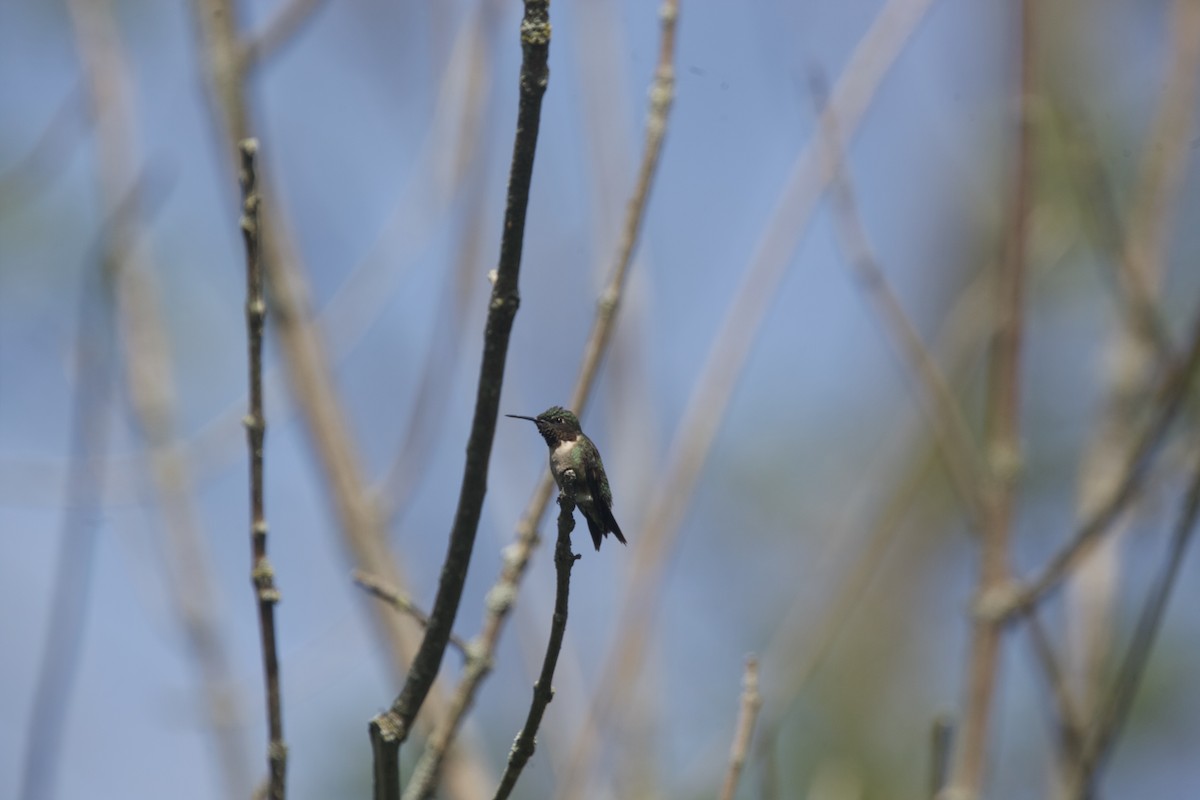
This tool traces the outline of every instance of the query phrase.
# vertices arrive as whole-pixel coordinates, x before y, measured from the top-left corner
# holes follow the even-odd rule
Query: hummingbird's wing
[[[593,499],[593,504],[598,524],[594,526],[589,518],[589,528],[597,550],[599,549],[600,538],[603,533],[612,532],[623,545],[627,543],[611,511],[612,501],[611,490],[605,476],[602,464],[597,456],[597,464],[585,468],[585,482],[588,492]]]

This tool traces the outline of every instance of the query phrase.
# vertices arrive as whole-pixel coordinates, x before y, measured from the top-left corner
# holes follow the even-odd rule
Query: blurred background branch
[[[76,387],[69,429],[76,461],[63,505],[61,534],[46,630],[25,738],[24,760],[19,791],[22,800],[40,800],[56,796],[67,721],[76,689],[75,684],[81,661],[99,524],[96,514],[104,475],[96,471],[94,458],[106,447],[109,435],[113,377],[113,347],[112,312],[115,263],[109,260],[108,238],[117,234],[120,217],[101,233],[101,243],[78,292],[77,333],[74,361]],[[130,212],[127,201],[114,212],[119,217]]]
[[[633,546],[633,571],[622,601],[616,641],[607,658],[582,731],[576,740],[558,796],[570,799],[586,795],[588,778],[592,771],[599,730],[627,711],[652,624],[661,574],[678,536],[681,519],[759,328],[791,260],[794,247],[831,175],[826,151],[815,144],[801,150],[793,165],[788,180],[729,306],[679,424],[670,453]],[[843,136],[851,136],[882,77],[928,7],[927,0],[897,0],[885,6],[862,41],[833,94],[831,104],[843,122]]]
[[[697,5],[655,27],[651,10],[598,0],[555,7],[552,101],[544,105],[522,257],[521,312],[511,331],[501,411],[571,404],[603,452],[629,546],[583,558],[571,572],[571,618],[555,662],[553,697],[512,797],[712,797],[727,775],[743,652],[759,653],[761,709],[733,794],[767,800],[943,796],[970,752],[982,797],[1191,796],[1199,782],[1198,622],[1164,610],[1200,601],[1200,582],[1182,563],[1194,470],[1200,330],[1195,141],[1200,19],[1194,3],[1065,2],[1037,12],[1034,91],[1014,102],[1022,25],[1012,6],[891,0],[887,3]],[[516,39],[522,4],[200,0],[177,4],[14,1],[0,19],[0,350],[0,531],[1,717],[30,723],[0,728],[0,797],[25,791],[131,797],[247,796],[263,740],[261,642],[245,603],[245,342],[237,312],[245,287],[235,215],[238,136],[262,138],[266,291],[272,322],[262,361],[271,557],[288,590],[276,621],[281,703],[287,707],[288,793],[298,799],[367,795],[373,774],[362,722],[403,684],[432,607],[476,397],[488,299],[489,247],[503,237],[507,149],[517,122]],[[558,579],[538,535],[551,492],[540,441],[499,426],[460,608],[451,647],[398,765],[406,776],[437,753],[440,794],[470,800],[493,792],[543,664]],[[1011,327],[1017,168],[1010,131],[1027,122],[1019,382],[991,343]],[[981,531],[1012,577],[979,594]],[[972,629],[1020,645],[970,666]],[[811,109],[803,85],[806,74],[840,76],[830,98]],[[962,700],[989,673],[988,714]]]

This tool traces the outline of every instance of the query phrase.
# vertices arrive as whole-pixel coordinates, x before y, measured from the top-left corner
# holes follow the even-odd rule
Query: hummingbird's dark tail
[[[596,550],[599,551],[602,538],[604,534],[602,526],[590,515],[584,515]]]
[[[608,522],[611,531],[619,542],[626,546],[627,543],[624,537],[618,524],[609,510],[608,515]]]
[[[617,522],[609,509],[599,504],[596,515],[601,519],[596,519],[593,515],[585,514],[589,530],[596,550],[599,551],[602,538],[608,532],[612,532],[620,543],[624,545],[626,541]]]

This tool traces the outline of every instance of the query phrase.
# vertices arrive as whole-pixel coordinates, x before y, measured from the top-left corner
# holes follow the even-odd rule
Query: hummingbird
[[[611,531],[620,543],[627,543],[611,511],[612,494],[598,449],[582,431],[578,418],[570,411],[558,406],[553,406],[535,417],[507,414],[508,417],[533,421],[549,448],[549,461],[552,474],[561,492],[564,488],[564,473],[574,471],[574,502],[585,517],[596,551],[600,549],[602,537]]]

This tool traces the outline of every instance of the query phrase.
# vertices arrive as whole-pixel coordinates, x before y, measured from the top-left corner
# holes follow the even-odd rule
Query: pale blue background
[[[650,762],[666,797],[713,797],[724,764],[745,652],[763,649],[798,591],[810,596],[814,616],[831,598],[837,575],[818,573],[823,537],[915,407],[911,385],[845,269],[824,207],[803,239],[750,357],[697,490],[667,574],[647,677],[653,692]],[[629,296],[585,426],[604,450],[623,527],[632,539],[703,361],[795,155],[815,133],[806,75],[813,66],[836,78],[881,3],[683,2],[679,36],[677,102]],[[339,389],[370,475],[382,475],[404,435],[435,320],[471,198],[454,197],[449,216],[436,216],[423,151],[449,46],[473,3],[329,2],[291,44],[255,76],[252,94],[264,157],[279,180],[269,196],[289,213],[320,309],[374,247],[399,197],[412,195],[406,230],[381,242],[382,267],[401,275],[369,310],[349,313],[362,334],[336,347]],[[78,291],[104,216],[95,186],[95,149],[78,123],[38,183],[0,197],[0,799],[16,796],[60,537]],[[891,279],[925,336],[933,336],[957,291],[998,246],[1009,140],[1015,25],[1008,2],[937,2],[886,78],[849,155],[866,227]],[[654,3],[595,1],[592,14],[557,0],[546,98],[502,411],[532,414],[567,397],[632,179],[658,34]],[[86,629],[58,780],[58,796],[207,798],[220,794],[184,643],[169,611],[155,541],[159,531],[122,391],[115,421],[108,499],[100,517]],[[959,705],[975,547],[940,489],[899,541],[832,656],[789,716],[777,755],[783,797],[803,797],[819,763],[835,760],[862,771],[871,797],[922,797],[930,719]],[[180,432],[191,440],[244,403],[243,276],[234,191],[204,105],[190,8],[181,2],[116,2],[135,89],[141,165],[163,189],[149,226],[173,353]],[[396,692],[375,649],[298,416],[278,403],[270,420],[267,457],[271,551],[284,601],[278,608],[292,797],[362,796],[370,778],[366,722]],[[1115,318],[1102,264],[1070,233],[1065,254],[1032,282],[1024,393],[1028,468],[1013,561],[1027,575],[1069,530],[1076,463],[1098,408],[1104,342]],[[473,272],[464,340],[433,434],[436,444],[410,508],[391,533],[422,604],[430,604],[458,487],[477,374],[488,270],[494,266],[516,102],[518,3],[495,3],[491,93],[484,110],[483,253]],[[1057,83],[1083,110],[1124,200],[1162,84],[1168,3],[1057,3],[1044,22]],[[1186,564],[1143,699],[1105,783],[1105,797],[1200,796],[1200,722],[1195,569]],[[68,14],[59,1],[0,0],[0,172],[17,163],[81,79]],[[198,496],[256,768],[263,741],[258,641],[249,585],[244,447],[236,426],[198,472]],[[597,555],[587,548],[575,571],[569,646],[544,732],[569,737],[607,649],[632,549],[609,546]],[[534,560],[518,608],[475,713],[492,766],[500,766],[527,701],[554,594],[551,563],[544,548]],[[1049,737],[1045,691],[1022,633],[1006,649],[990,786],[996,798],[1043,797]],[[499,423],[485,508],[458,630],[473,636],[504,545],[544,462],[544,447],[526,423]],[[1197,298],[1197,173],[1189,166],[1169,252],[1166,310],[1178,332]],[[1175,507],[1173,483],[1151,505],[1127,568],[1134,587],[1145,586]],[[552,778],[542,750],[521,785],[526,797],[544,796]],[[258,29],[277,3],[244,2],[244,25]],[[760,764],[751,762],[741,796],[759,797]],[[604,65],[599,75],[579,59],[586,40]],[[768,687],[793,665],[764,662]],[[612,40],[598,34],[596,14],[612,15]],[[1126,599],[1120,615],[1125,632],[1136,608]]]

